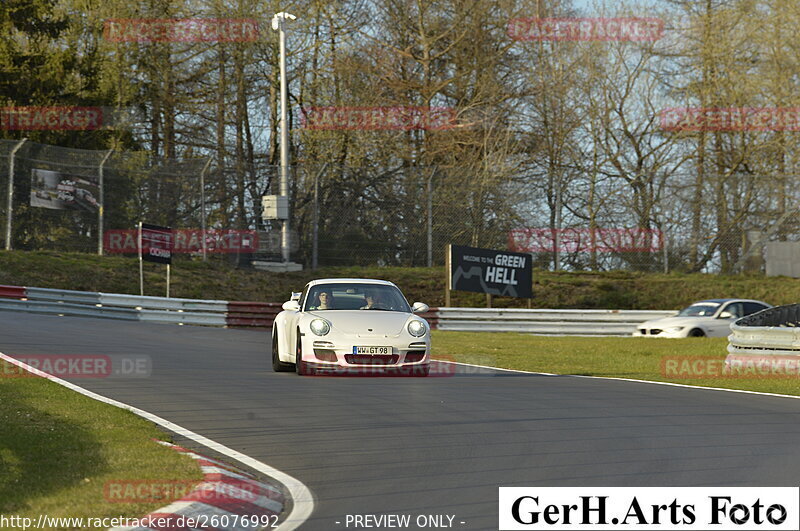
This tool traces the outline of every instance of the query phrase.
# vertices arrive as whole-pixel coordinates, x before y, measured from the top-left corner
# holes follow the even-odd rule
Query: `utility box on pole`
[[[265,221],[272,220],[286,220],[289,218],[288,197],[281,195],[268,195],[266,196],[262,196],[262,217]]]

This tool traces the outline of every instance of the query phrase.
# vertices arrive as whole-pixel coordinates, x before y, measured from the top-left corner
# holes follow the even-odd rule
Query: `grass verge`
[[[737,297],[759,299],[775,305],[793,303],[800,300],[800,279],[754,275],[724,276],[720,275],[671,273],[667,274],[620,271],[604,272],[562,272],[534,271],[533,307],[559,309],[679,309],[695,301],[707,298]],[[334,277],[361,277],[385,279],[396,283],[411,302],[421,301],[433,306],[444,306],[445,278],[444,267],[331,267],[288,273],[271,273],[246,269],[237,269],[220,257],[213,257],[207,262],[179,255],[174,261],[171,272],[171,296],[176,297],[252,301],[285,302],[292,291],[298,291],[311,279]],[[127,256],[99,256],[90,254],[47,251],[0,251],[0,284],[111,293],[138,294],[138,259]],[[161,264],[144,263],[145,295],[165,295],[165,269]],[[486,299],[482,293],[453,292],[451,306],[484,307]],[[527,300],[495,296],[494,307],[526,307]]]
[[[677,383],[691,385],[774,393],[800,396],[800,379],[796,376],[759,376],[747,373],[730,376],[719,374],[726,355],[727,338],[654,339],[629,337],[555,337],[537,336],[515,333],[487,333],[438,331],[432,333],[434,358],[511,369],[567,375],[579,375],[622,378]]]
[[[140,517],[169,503],[170,499],[157,499],[151,502],[121,503],[114,500],[110,487],[145,480],[179,481],[182,489],[191,481],[200,481],[203,476],[193,459],[156,443],[152,439],[166,440],[166,435],[153,424],[129,412],[91,399],[40,377],[21,373],[12,365],[0,359],[0,497],[0,513],[8,517],[14,515],[36,519],[42,514],[52,517]]]

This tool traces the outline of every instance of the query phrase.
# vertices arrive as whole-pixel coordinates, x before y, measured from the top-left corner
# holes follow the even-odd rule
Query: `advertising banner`
[[[55,171],[40,169],[32,169],[31,180],[30,205],[36,207],[65,210],[74,210],[97,213],[99,206],[97,199],[99,192],[98,180],[85,177],[80,177]]]
[[[532,298],[532,263],[531,256],[527,254],[462,246],[450,245],[450,289],[522,298]]]
[[[140,223],[141,239],[141,255],[142,259],[147,261],[165,264],[171,264],[171,259],[174,246],[172,228]]]

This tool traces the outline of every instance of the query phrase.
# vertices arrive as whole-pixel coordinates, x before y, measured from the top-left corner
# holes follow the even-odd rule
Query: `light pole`
[[[296,20],[295,16],[285,12],[279,12],[272,17],[272,28],[279,32],[280,76],[281,104],[281,152],[280,195],[285,197],[288,204],[288,173],[289,169],[287,101],[286,60],[284,23],[285,19]],[[282,220],[281,241],[282,261],[290,262],[290,247],[289,220],[287,213],[287,218]]]
[[[23,138],[13,148],[9,156],[8,184],[7,203],[7,221],[6,226],[5,249],[7,251],[12,249],[11,239],[12,231],[13,207],[13,199],[14,171],[15,155],[27,140],[27,138]]]
[[[98,237],[97,252],[99,256],[103,255],[104,216],[104,165],[112,154],[114,150],[110,149],[106,154],[99,165],[98,174],[98,197],[99,201],[98,214]]]

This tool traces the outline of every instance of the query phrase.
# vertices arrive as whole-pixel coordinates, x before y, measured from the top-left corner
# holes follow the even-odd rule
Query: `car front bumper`
[[[385,338],[378,342],[375,338],[359,338],[354,341],[349,339],[345,341],[340,340],[330,341],[322,337],[306,335],[302,338],[303,348],[303,361],[311,367],[320,370],[338,370],[336,369],[378,371],[388,369],[409,369],[417,367],[422,367],[430,363],[430,342],[427,337],[415,338],[409,342],[399,338],[395,341],[387,342]],[[370,347],[389,347],[391,354],[354,354],[355,345]]]

